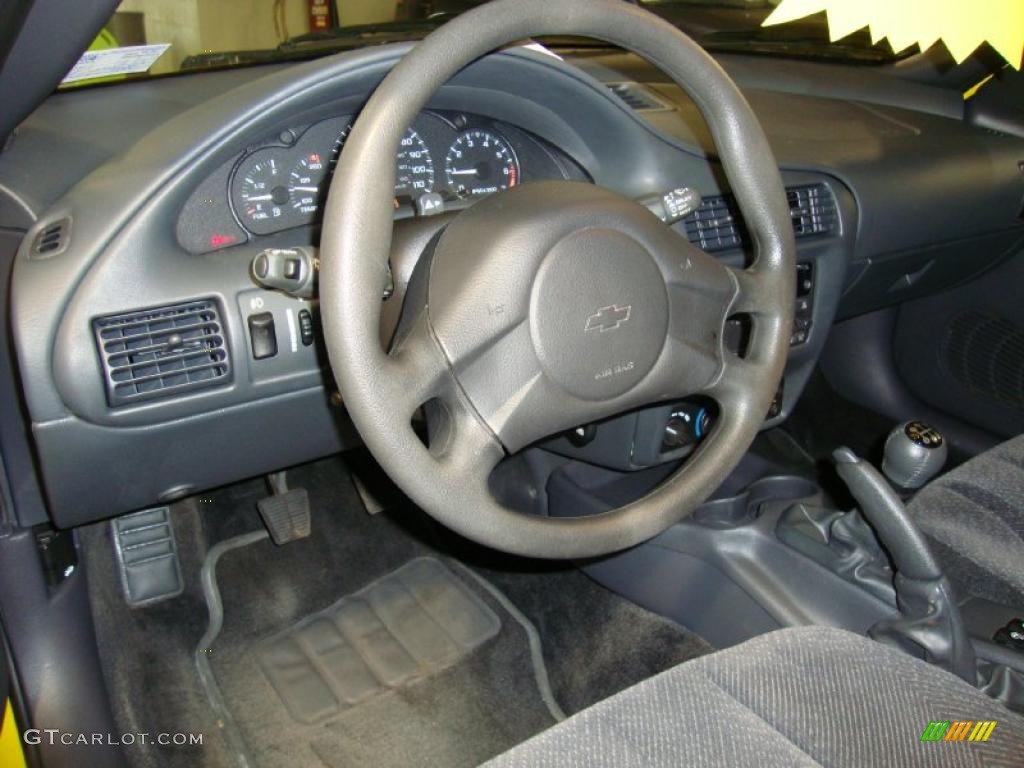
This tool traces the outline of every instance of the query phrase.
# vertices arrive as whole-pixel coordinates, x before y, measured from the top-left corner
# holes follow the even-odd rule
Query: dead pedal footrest
[[[120,570],[120,579],[125,600],[132,608],[147,605],[181,594],[184,585],[169,508],[165,506],[121,516],[111,521],[111,533]]]
[[[311,529],[311,519],[308,492],[303,488],[296,488],[283,493],[265,498],[257,502],[257,507],[274,543],[280,545],[309,536]]]

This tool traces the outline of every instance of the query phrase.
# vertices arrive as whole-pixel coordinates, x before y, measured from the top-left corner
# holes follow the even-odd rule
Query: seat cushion
[[[831,766],[835,767],[898,766],[949,768],[973,766],[1021,766],[1024,762],[1024,720],[949,673],[855,634],[822,626],[775,631],[734,647],[680,665],[593,706],[487,763],[492,768],[575,766]],[[951,741],[921,742],[922,734],[932,721],[997,721],[987,742]]]
[[[945,571],[963,597],[973,595],[1011,606],[1024,606],[1024,434],[985,452],[932,482],[917,494],[907,508],[928,538]]]

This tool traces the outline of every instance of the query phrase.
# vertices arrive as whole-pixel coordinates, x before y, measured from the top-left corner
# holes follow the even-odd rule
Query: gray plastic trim
[[[891,606],[781,542],[775,535],[779,517],[789,503],[807,495],[812,487],[802,478],[776,477],[763,479],[735,498],[715,500],[698,509],[693,518],[676,524],[659,537],[618,555],[582,564],[583,570],[598,582],[632,600],[695,631],[717,647],[727,647],[780,627],[822,624],[864,633],[879,620],[896,615],[895,606]],[[609,506],[590,493],[566,483],[558,483],[558,506],[599,512]],[[759,514],[743,514],[748,503],[760,507]]]

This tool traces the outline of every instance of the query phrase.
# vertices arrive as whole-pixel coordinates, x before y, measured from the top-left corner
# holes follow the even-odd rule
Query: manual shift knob
[[[918,489],[939,473],[945,464],[947,457],[947,447],[941,433],[921,421],[909,421],[898,426],[889,435],[885,443],[882,469],[887,478],[896,486],[903,489]]]

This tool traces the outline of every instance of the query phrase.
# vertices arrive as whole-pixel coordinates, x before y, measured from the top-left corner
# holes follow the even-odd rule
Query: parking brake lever
[[[894,581],[899,617],[879,621],[868,632],[874,639],[898,646],[910,652],[916,649],[924,652],[926,660],[950,671],[975,686],[977,677],[975,656],[950,585],[919,529],[907,513],[900,497],[877,469],[844,446],[832,453],[837,470],[891,558],[896,575]]]

